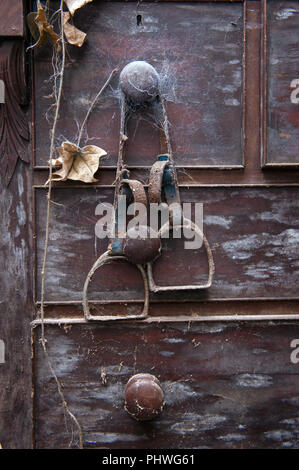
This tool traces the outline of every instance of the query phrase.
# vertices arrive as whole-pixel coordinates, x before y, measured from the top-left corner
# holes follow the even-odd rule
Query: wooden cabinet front
[[[16,120],[7,100],[1,104],[2,135],[15,142],[20,155],[2,150],[2,247],[3,297],[0,336],[6,347],[6,362],[0,365],[2,376],[0,439],[3,447],[67,448],[79,446],[78,426],[64,411],[53,371],[61,385],[68,408],[80,423],[84,448],[298,448],[298,396],[299,374],[296,347],[299,336],[298,283],[299,279],[298,160],[298,53],[299,1],[171,1],[119,2],[94,0],[75,12],[72,23],[89,37],[80,49],[65,42],[66,48],[62,95],[54,142],[56,149],[65,141],[76,143],[89,106],[113,70],[118,69],[89,116],[81,135],[80,146],[95,145],[107,152],[92,183],[70,180],[52,182],[45,282],[42,296],[42,278],[48,209],[49,149],[59,83],[62,52],[55,53],[50,43],[25,53],[31,37],[19,27],[13,35],[2,22],[0,55],[26,80],[22,95],[19,84],[0,70],[7,97],[13,95],[20,109]],[[203,230],[211,246],[215,267],[214,283],[207,289],[150,293],[149,315],[146,319],[125,320],[126,315],[139,315],[143,301],[143,284],[137,269],[127,263],[109,264],[96,273],[88,289],[93,315],[118,316],[120,320],[87,321],[83,314],[82,301],[84,281],[95,260],[107,250],[108,240],[99,238],[94,230],[100,218],[96,206],[114,202],[121,116],[119,75],[124,66],[135,60],[145,60],[159,72],[182,203],[203,204]],[[161,150],[157,109],[153,105],[135,111],[128,124],[125,162],[131,178],[140,181],[148,193],[149,173]],[[204,248],[185,250],[183,239],[163,239],[162,254],[154,264],[154,277],[158,285],[200,285],[207,279],[208,263]],[[133,420],[124,409],[125,385],[131,376],[140,372],[153,374],[159,379],[165,395],[165,408],[155,420],[143,423]],[[47,13],[57,32],[59,2],[52,0]],[[8,54],[8,44],[16,44],[26,55]],[[44,330],[47,341],[48,358],[39,341]],[[22,2],[15,1],[15,17],[23,15]],[[22,118],[31,127],[30,139],[22,127]],[[25,12],[36,11],[36,5],[23,4]]]

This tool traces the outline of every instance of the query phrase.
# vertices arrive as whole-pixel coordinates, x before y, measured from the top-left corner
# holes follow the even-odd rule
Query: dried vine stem
[[[60,29],[61,52],[61,65],[59,73],[58,72],[59,82],[58,91],[56,101],[56,107],[53,125],[51,131],[51,136],[49,166],[49,182],[47,198],[46,228],[43,261],[42,265],[41,278],[41,343],[51,372],[57,385],[58,392],[62,401],[62,404],[65,411],[74,422],[77,427],[79,434],[79,445],[82,450],[83,447],[83,434],[82,429],[77,419],[70,410],[65,399],[61,384],[56,374],[47,350],[47,341],[45,335],[45,330],[44,319],[45,313],[44,309],[45,297],[45,278],[47,259],[49,241],[50,219],[51,203],[52,181],[52,175],[53,171],[52,160],[55,150],[55,140],[57,124],[59,116],[63,86],[65,65],[65,46],[63,24],[63,0],[60,0],[60,15],[61,31]],[[57,80],[56,75],[54,80]],[[56,87],[56,82],[53,86]],[[56,51],[57,54],[60,53]]]
[[[101,89],[96,96],[92,102],[90,106],[84,119],[80,129],[79,134],[77,145],[79,148],[81,142],[83,130],[90,115],[97,101],[109,84],[113,76],[118,70],[116,67],[111,73]]]

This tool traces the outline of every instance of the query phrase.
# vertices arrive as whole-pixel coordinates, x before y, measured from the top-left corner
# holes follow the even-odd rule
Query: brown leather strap
[[[162,161],[159,161],[155,162],[151,168],[150,174],[149,177],[149,185],[148,190],[149,202],[152,203],[158,203],[158,205],[161,201],[161,196],[163,176],[164,171],[165,167],[170,163],[166,160]]]
[[[135,204],[136,203],[140,203],[146,206],[147,204],[147,200],[146,195],[143,184],[139,181],[137,180],[127,179],[123,179],[121,182],[122,185],[125,184],[129,185],[130,188],[134,199]]]

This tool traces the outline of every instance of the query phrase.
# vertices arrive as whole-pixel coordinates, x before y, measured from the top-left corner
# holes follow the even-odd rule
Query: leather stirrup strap
[[[139,181],[137,180],[127,179],[123,179],[121,182],[122,185],[128,185],[130,189],[135,203],[140,203],[146,206],[147,204],[147,200],[146,195],[143,184]]]
[[[164,170],[167,165],[169,165],[169,161],[166,160],[162,161],[158,161],[153,164],[150,171],[149,180],[148,195],[150,203],[161,203],[162,181],[163,183]]]

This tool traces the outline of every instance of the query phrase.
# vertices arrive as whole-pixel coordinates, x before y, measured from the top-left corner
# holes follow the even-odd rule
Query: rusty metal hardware
[[[126,315],[125,317],[117,316],[111,316],[91,315],[88,298],[88,287],[91,279],[96,270],[106,264],[119,260],[123,260],[127,261],[127,258],[124,256],[111,256],[110,251],[107,251],[99,257],[94,264],[88,274],[85,281],[83,292],[83,306],[84,316],[86,320],[106,321],[108,320],[131,319],[139,319],[147,317],[148,313],[149,305],[149,293],[148,282],[146,273],[144,269],[141,265],[136,265],[141,274],[143,280],[144,286],[144,303],[142,313],[138,315]]]
[[[159,155],[157,161],[152,167],[149,179],[149,203],[157,203],[166,202],[170,210],[170,221],[161,227],[159,231],[159,236],[162,237],[165,232],[177,228],[189,228],[200,236],[207,253],[209,270],[207,282],[199,285],[184,285],[158,286],[155,282],[153,275],[152,262],[147,263],[147,271],[149,283],[149,287],[151,291],[155,292],[179,290],[190,290],[205,289],[211,286],[215,269],[212,252],[207,239],[204,234],[194,222],[183,216],[178,188],[177,180],[175,176],[175,168],[173,162],[170,161],[169,155]]]
[[[153,272],[153,262],[149,262],[147,265],[147,272],[149,284],[149,287],[152,292],[156,292],[180,290],[190,290],[205,289],[210,287],[212,283],[214,272],[215,271],[212,252],[209,244],[207,239],[203,233],[195,223],[189,219],[183,217],[181,224],[172,225],[168,223],[162,226],[159,232],[160,238],[163,234],[163,233],[171,229],[180,228],[188,228],[193,230],[203,241],[207,254],[208,258],[209,272],[207,282],[203,284],[197,285],[193,284],[189,285],[182,285],[160,286],[156,284],[154,279]]]
[[[124,255],[125,234],[121,233],[118,226],[118,217],[116,214],[115,221],[115,237],[111,239],[107,251],[98,258],[90,270],[86,278],[83,290],[83,308],[85,319],[90,320],[102,321],[109,320],[130,319],[141,319],[147,317],[149,306],[149,290],[146,272],[142,265],[138,263],[135,263],[142,276],[144,287],[144,303],[142,313],[137,315],[126,315],[125,317],[115,316],[91,315],[90,310],[88,296],[88,289],[90,281],[95,272],[101,267],[114,261],[120,260],[130,262],[132,261]],[[125,191],[126,195],[132,196],[136,202],[146,203],[146,197],[144,189],[141,183],[137,181],[127,179],[127,173],[124,175],[126,179],[121,182],[120,189]]]
[[[98,258],[87,275],[83,291],[83,307],[85,319],[94,320],[139,319],[144,318],[148,315],[149,303],[149,290],[155,292],[173,290],[205,289],[211,286],[214,272],[214,265],[212,253],[208,241],[198,226],[190,220],[183,216],[175,167],[170,142],[167,117],[163,98],[159,89],[159,76],[152,66],[142,61],[137,61],[129,64],[121,71],[120,84],[123,95],[121,102],[121,120],[119,150],[114,201],[115,218],[114,225],[114,234],[109,243],[108,250]],[[138,106],[150,106],[154,99],[161,109],[160,140],[161,150],[166,152],[158,156],[158,160],[152,167],[150,172],[148,197],[150,203],[158,203],[165,202],[169,208],[170,222],[162,226],[157,234],[153,237],[146,236],[153,230],[149,227],[140,227],[144,233],[138,233],[136,238],[130,238],[130,231],[123,232],[127,220],[122,220],[119,226],[119,217],[126,218],[119,211],[119,195],[126,195],[126,201],[133,199],[135,203],[140,203],[147,207],[147,200],[143,184],[139,181],[130,179],[125,163],[125,143],[127,139],[127,126],[130,116]],[[145,295],[143,311],[140,315],[108,316],[91,315],[88,298],[88,288],[91,278],[97,269],[114,260],[126,260],[137,266],[143,278]],[[161,238],[166,230],[172,230],[180,227],[188,227],[201,237],[207,253],[209,266],[208,280],[205,284],[197,285],[169,286],[158,286],[153,278],[152,263],[161,254]],[[143,267],[147,264],[147,273]]]
[[[150,260],[155,259],[160,252],[160,241],[158,235],[153,233],[154,231],[149,227],[143,227],[143,230],[139,230],[139,233],[133,233],[137,238],[133,238],[129,232],[122,232],[120,229],[126,226],[126,220],[123,220],[124,215],[118,212],[118,204],[116,203],[115,215],[114,236],[110,241],[108,250],[109,250],[111,256],[119,255],[126,256],[128,260],[135,264],[145,264]],[[147,200],[144,188],[140,181],[128,179],[128,171],[124,169],[122,179],[120,185],[120,193],[126,196],[126,201],[132,200],[137,203],[147,206]],[[153,237],[146,237],[147,234],[156,235]],[[119,225],[119,221],[121,221],[121,227]]]
[[[155,376],[147,373],[140,373],[131,377],[126,385],[125,394],[125,408],[132,417],[138,421],[148,421],[157,417],[162,411],[165,403],[164,398],[164,394],[159,381]]]

